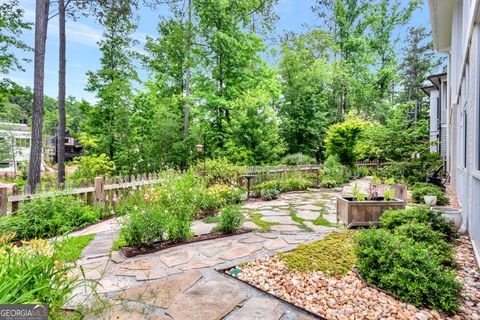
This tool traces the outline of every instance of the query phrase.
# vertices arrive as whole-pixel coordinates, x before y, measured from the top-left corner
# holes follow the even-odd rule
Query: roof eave
[[[432,36],[434,49],[438,52],[449,53],[451,46],[452,23],[452,19],[453,7],[456,1],[448,0],[429,0],[430,20],[431,25],[432,29]]]

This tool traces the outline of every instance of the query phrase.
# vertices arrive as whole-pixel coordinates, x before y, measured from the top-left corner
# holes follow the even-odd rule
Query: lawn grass
[[[73,237],[69,237],[64,240],[61,246],[56,255],[58,260],[64,262],[73,262],[79,259],[83,250],[94,238],[96,234],[89,234],[85,235]]]
[[[277,225],[280,223],[273,222],[269,222],[261,220],[262,214],[258,213],[253,213],[249,212],[249,216],[252,218],[252,222],[259,226],[262,232],[263,231],[269,231],[271,226],[273,225]]]
[[[295,249],[287,253],[282,253],[278,256],[290,270],[305,272],[321,271],[330,276],[343,275],[347,273],[354,265],[356,261],[356,257],[354,251],[355,241],[354,239],[355,231],[345,231],[340,233],[333,232],[328,235],[322,240],[308,244],[301,244]]]

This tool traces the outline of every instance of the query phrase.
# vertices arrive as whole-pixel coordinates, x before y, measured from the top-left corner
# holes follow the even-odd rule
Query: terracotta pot
[[[451,220],[455,225],[455,228],[457,232],[460,228],[463,222],[463,218],[462,211],[461,209],[452,208],[448,207],[434,207],[432,208],[436,211],[442,212],[442,215]]]

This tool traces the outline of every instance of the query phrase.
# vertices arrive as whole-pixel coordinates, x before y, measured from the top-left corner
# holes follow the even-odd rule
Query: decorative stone
[[[162,308],[167,308],[172,302],[176,295],[184,291],[189,288],[199,280],[203,275],[198,271],[189,271],[182,274],[177,275],[164,279],[154,281],[129,288],[123,293],[120,296],[121,299],[136,301]]]
[[[284,224],[289,224],[294,225],[297,223],[293,221],[290,216],[265,216],[260,219],[267,222],[269,222]]]
[[[252,298],[246,302],[243,307],[232,315],[228,320],[256,320],[260,319],[265,320],[277,320],[281,318],[284,312],[283,309],[279,306],[280,304],[279,302],[273,299],[261,298]]]
[[[173,251],[173,252],[165,254],[161,254],[159,258],[161,262],[168,266],[169,267],[171,267],[184,264],[188,262],[192,259],[193,254],[183,251]]]
[[[283,239],[279,238],[277,239],[275,239],[269,240],[264,243],[263,242],[263,247],[267,250],[275,250],[289,246],[288,245]]]
[[[219,256],[220,259],[227,260],[234,260],[238,258],[244,257],[253,253],[259,250],[260,250],[261,247],[256,245],[247,245],[237,244],[239,245],[234,245],[226,250],[221,254]]]
[[[217,278],[204,281],[198,284],[186,292],[177,296],[167,310],[166,313],[176,320],[217,320],[221,319],[231,312],[239,303],[246,299],[246,293],[236,284],[221,278]]]

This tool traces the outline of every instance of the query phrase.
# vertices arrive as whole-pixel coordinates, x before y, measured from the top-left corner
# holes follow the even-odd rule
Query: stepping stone
[[[294,225],[297,223],[293,221],[289,215],[287,216],[272,216],[262,217],[261,220],[269,222],[271,222],[283,224],[290,224]]]
[[[208,257],[211,257],[216,256],[227,250],[230,245],[231,245],[231,241],[229,240],[227,241],[220,241],[217,243],[211,243],[209,246],[205,247],[199,247],[198,250],[204,255]]]
[[[159,279],[179,273],[180,273],[180,271],[176,271],[171,269],[172,268],[161,268],[157,267],[149,270],[139,270],[135,272],[135,276],[137,281],[142,281]]]
[[[115,263],[118,264],[124,262],[126,259],[126,257],[118,251],[112,251],[111,254],[110,260]]]
[[[247,256],[261,249],[261,246],[257,245],[258,244],[253,245],[237,244],[239,245],[234,245],[230,247],[225,250],[218,256],[220,259],[227,260],[234,260],[243,257]]]
[[[154,262],[151,260],[139,260],[137,261],[136,261],[125,263],[119,266],[121,269],[134,270],[147,270],[151,269],[154,265]]]
[[[271,233],[266,232],[262,233],[255,233],[255,235],[268,239],[274,239],[278,238],[278,235]]]
[[[283,238],[277,238],[279,239],[274,239],[266,241],[263,245],[263,248],[267,250],[275,250],[289,246],[287,245],[289,244],[282,239]]]
[[[271,200],[273,201],[268,201],[268,205],[272,207],[278,207],[289,206],[289,203],[283,200]]]
[[[198,269],[202,268],[209,267],[223,263],[224,261],[219,259],[209,258],[196,258],[192,260],[189,263],[184,266],[183,265],[180,269],[185,271],[187,270]]]
[[[125,290],[126,289],[131,285],[131,282],[123,281],[108,279],[102,279],[97,282],[96,291],[99,294],[104,294],[116,292]]]
[[[220,320],[228,314],[240,303],[246,299],[246,293],[242,290],[238,284],[227,281],[223,278],[217,278],[204,281],[199,283],[186,292],[178,295],[172,303],[166,312],[169,315],[175,320]]]
[[[228,320],[257,320],[261,319],[264,320],[277,320],[281,318],[285,311],[280,307],[279,301],[271,299],[263,298],[252,298],[246,302],[243,307],[232,315]]]
[[[292,244],[297,244],[305,242],[307,240],[312,237],[312,234],[307,234],[309,235],[282,235],[282,237],[287,243]]]
[[[270,206],[265,203],[267,202],[260,201],[258,202],[249,202],[243,205],[243,208],[248,209],[255,209],[268,207]]]
[[[100,317],[101,320],[114,320],[119,319],[124,320],[122,319],[135,320],[172,320],[171,318],[165,315],[159,315],[147,312],[146,310],[140,310],[134,309],[130,307],[119,305],[114,305],[105,311]]]
[[[336,230],[336,228],[334,227],[319,226],[315,225],[310,221],[304,221],[304,224],[308,227],[312,229],[315,233],[328,233]]]
[[[301,218],[305,220],[315,220],[320,214],[317,212],[305,210],[298,210],[300,211],[296,211],[296,215]]]
[[[87,246],[82,252],[82,256],[86,258],[92,258],[97,257],[108,256],[110,253],[114,242],[113,238],[113,234],[110,232],[104,232],[102,233],[97,233],[95,237]]]
[[[202,221],[198,220],[196,221],[194,221],[192,225],[192,231],[197,235],[201,235],[211,233],[213,228],[217,225],[215,224],[208,224]]]
[[[298,227],[299,226],[293,225],[274,225],[269,228],[273,231],[286,232],[300,232],[303,230]]]
[[[307,210],[312,211],[318,211],[322,208],[319,206],[318,206],[311,204],[308,204],[304,205],[295,207],[295,209]]]
[[[238,240],[238,242],[242,243],[246,243],[248,244],[253,243],[257,243],[265,241],[265,238],[259,237],[261,236],[253,235],[245,238],[243,238]]]
[[[193,255],[193,254],[188,252],[182,251],[173,251],[173,252],[165,254],[161,254],[159,258],[161,262],[168,266],[169,267],[171,267],[184,264],[188,262],[192,259]]]
[[[242,224],[242,228],[249,229],[251,229],[256,230],[261,228],[256,224],[251,221],[246,221]]]
[[[275,216],[288,215],[291,213],[287,210],[288,211],[272,210],[260,210],[262,211],[257,211],[254,213],[258,213],[262,215],[263,216]]]
[[[164,279],[153,281],[129,288],[119,296],[120,299],[131,300],[151,305],[162,308],[168,308],[174,299],[176,295],[186,290],[196,283],[203,275],[198,271],[189,271],[182,274],[177,275]]]

